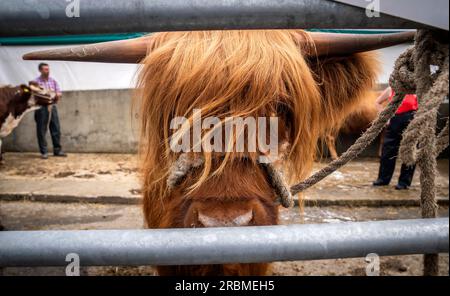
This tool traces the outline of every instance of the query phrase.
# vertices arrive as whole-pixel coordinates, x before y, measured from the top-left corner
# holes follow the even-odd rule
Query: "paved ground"
[[[134,155],[128,154],[71,154],[66,158],[57,158],[51,157],[47,160],[41,160],[38,154],[26,153],[6,153],[4,166],[0,166],[0,199],[16,200],[25,199],[48,201],[78,201],[114,203],[139,203],[139,183],[136,176],[137,169]]]
[[[23,153],[5,153],[5,165],[0,166],[0,200],[28,200],[61,202],[76,201],[103,203],[113,203],[136,204],[140,201],[136,159],[134,155],[126,154],[70,154],[68,158],[51,158],[47,160],[40,160],[37,154]],[[400,192],[393,189],[397,175],[395,175],[392,186],[377,188],[371,187],[371,182],[377,177],[378,163],[376,159],[362,159],[350,163],[339,171],[334,173],[312,188],[305,192],[304,197],[308,204],[323,206],[336,205],[368,205],[372,206],[407,205],[417,205],[420,188],[417,171],[410,190]],[[448,160],[439,160],[440,175],[437,180],[437,194],[440,204],[448,205],[449,195],[449,165]],[[313,169],[317,170],[327,163],[317,163]]]

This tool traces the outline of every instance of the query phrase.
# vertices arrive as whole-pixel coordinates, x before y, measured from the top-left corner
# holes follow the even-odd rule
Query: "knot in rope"
[[[416,41],[416,48],[413,55],[416,68],[411,76],[416,81],[417,87],[416,93],[419,99],[419,108],[414,118],[408,126],[403,135],[399,151],[400,160],[407,165],[412,165],[418,162],[418,159],[432,157],[436,158],[443,149],[448,146],[448,120],[444,129],[438,137],[435,136],[438,110],[443,99],[448,93],[448,72],[449,68],[448,53],[448,44],[443,44],[432,38],[432,34],[420,31],[417,36]],[[430,67],[434,68],[435,72],[433,74]],[[434,147],[437,142],[439,147]]]
[[[414,63],[412,58],[414,50],[414,47],[411,47],[399,56],[395,63],[394,69],[389,79],[389,84],[394,91],[399,94],[413,94],[416,90],[416,86],[414,76]]]

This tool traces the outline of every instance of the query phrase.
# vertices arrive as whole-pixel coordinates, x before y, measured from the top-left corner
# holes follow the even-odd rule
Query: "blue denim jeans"
[[[58,154],[61,150],[60,139],[60,126],[58,114],[56,105],[50,106],[52,107],[44,106],[39,109],[35,111],[35,116],[37,136],[39,148],[41,154],[48,154],[46,136],[47,130],[49,127],[53,146],[53,150],[54,154]],[[48,108],[52,108],[51,109],[50,123],[49,120],[49,112]]]

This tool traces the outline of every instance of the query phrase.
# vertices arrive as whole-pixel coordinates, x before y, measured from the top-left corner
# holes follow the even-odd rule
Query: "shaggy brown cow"
[[[23,84],[19,86],[6,86],[0,87],[0,161],[2,161],[2,139],[10,134],[15,127],[17,127],[21,120],[25,115],[25,114],[38,108],[52,103],[52,95],[43,89],[35,82],[30,81],[28,86]]]
[[[330,157],[334,160],[338,159],[338,154],[336,150],[336,139],[339,134],[352,135],[356,135],[358,136],[362,134],[378,116],[378,110],[375,103],[377,98],[380,93],[374,91],[369,93],[351,113],[343,120],[342,124],[336,126],[336,129],[326,135],[324,140],[330,154]]]
[[[177,132],[171,131],[171,123],[175,117],[186,117],[189,123],[194,123],[193,109],[201,110],[202,117],[217,117],[222,124],[227,117],[264,118],[276,116],[280,122],[278,128],[279,162],[290,179],[301,180],[310,172],[315,154],[317,141],[346,116],[374,85],[378,64],[374,54],[363,52],[408,41],[413,37],[411,33],[377,36],[363,36],[310,33],[286,30],[262,30],[240,31],[236,30],[158,33],[145,38],[27,54],[24,58],[108,62],[143,62],[138,87],[141,127],[141,168],[144,200],[143,207],[147,228],[200,227],[263,225],[277,225],[278,215],[277,193],[269,183],[269,176],[258,163],[258,157],[264,153],[229,151],[225,153],[208,152],[190,153],[193,162],[200,157],[204,159],[202,164],[188,171],[184,179],[170,191],[167,181],[180,154],[171,150],[171,139]],[[160,275],[253,275],[266,274],[268,267],[267,263],[249,264],[232,263],[220,265],[157,267]],[[201,137],[193,139],[193,146],[202,146],[209,141],[208,132],[202,131]],[[231,138],[226,144],[235,147],[237,138]],[[182,131],[191,138],[191,128]]]

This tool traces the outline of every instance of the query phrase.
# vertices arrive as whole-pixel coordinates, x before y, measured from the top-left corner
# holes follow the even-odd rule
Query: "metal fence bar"
[[[313,224],[278,226],[181,229],[123,230],[48,231],[6,231],[0,233],[0,266],[57,266],[66,265],[65,258],[68,253],[78,253],[81,266],[158,265],[216,264],[235,262],[260,262],[363,257],[370,253],[376,253],[381,256],[390,255],[433,253],[449,252],[449,218],[433,219],[399,220],[363,222],[351,222],[327,224]]]
[[[104,0],[100,1],[90,0],[57,1],[53,0],[1,0],[0,5],[0,36],[25,36],[136,32],[149,32],[187,30],[233,29],[332,28],[345,28],[356,29],[360,28],[389,29],[413,29],[427,27],[423,24],[381,13],[380,17],[367,17],[365,9],[341,3],[327,0],[202,0]]]

